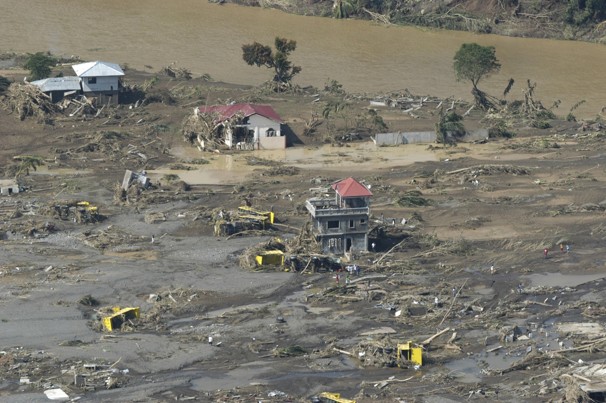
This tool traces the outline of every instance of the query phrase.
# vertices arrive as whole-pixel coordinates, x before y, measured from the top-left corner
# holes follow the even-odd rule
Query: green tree
[[[49,53],[38,52],[34,54],[30,54],[24,65],[25,68],[29,70],[31,75],[30,80],[37,80],[49,77],[51,73],[51,69],[56,63],[56,59]]]
[[[293,78],[297,74],[302,70],[300,66],[294,66],[289,59],[290,54],[296,49],[296,41],[284,39],[276,36],[274,45],[275,51],[268,46],[263,45],[257,42],[250,44],[246,44],[242,46],[244,61],[249,65],[255,65],[258,67],[264,66],[274,70],[274,76],[272,81],[277,84],[279,88],[283,86],[289,87]]]
[[[501,66],[496,57],[495,52],[495,48],[491,46],[482,46],[476,43],[467,43],[462,45],[455,55],[454,60],[454,69],[457,80],[470,80],[475,90],[481,79],[499,70]]]
[[[482,46],[476,43],[466,43],[458,50],[454,57],[454,70],[457,81],[466,80],[471,82],[473,86],[472,93],[474,96],[477,105],[485,109],[493,106],[492,102],[488,100],[485,93],[478,89],[478,84],[480,80],[499,70],[501,66],[496,56],[494,47],[490,46]]]
[[[569,4],[566,17],[567,22],[580,25],[588,21],[600,22],[606,18],[606,0],[569,0]]]
[[[463,118],[462,116],[453,111],[445,114],[442,107],[439,112],[439,120],[436,124],[436,141],[445,145],[455,145],[458,140],[466,134],[465,128],[462,122]]]

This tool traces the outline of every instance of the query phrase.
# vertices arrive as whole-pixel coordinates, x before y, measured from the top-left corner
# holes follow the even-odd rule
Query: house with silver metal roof
[[[39,89],[50,97],[52,102],[59,102],[66,96],[80,92],[81,89],[80,84],[80,78],[73,76],[68,76],[62,77],[47,78],[31,82],[31,84],[41,88]]]
[[[94,61],[92,62],[87,62],[74,65],[72,67],[76,74],[81,80],[81,85],[84,95],[90,95],[98,97],[102,103],[108,102],[113,103],[118,103],[118,98],[120,87],[120,77],[125,76],[124,72],[118,64],[100,61]]]

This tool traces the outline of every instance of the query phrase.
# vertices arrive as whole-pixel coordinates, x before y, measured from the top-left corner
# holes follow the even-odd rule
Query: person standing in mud
[[[548,257],[548,250],[549,252],[548,248],[544,248],[543,254],[544,252],[544,258],[547,259]]]

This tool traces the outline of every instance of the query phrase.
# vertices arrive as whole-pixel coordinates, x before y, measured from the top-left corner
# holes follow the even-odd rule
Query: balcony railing
[[[340,208],[334,201],[330,200],[330,201],[322,199],[310,199],[306,201],[306,206],[307,210],[311,213],[313,217],[331,216],[350,215],[363,215],[361,214],[369,215],[369,207],[345,208]]]

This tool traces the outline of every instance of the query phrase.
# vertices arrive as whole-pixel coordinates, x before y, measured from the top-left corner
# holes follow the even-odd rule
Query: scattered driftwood
[[[375,388],[382,389],[389,385],[387,384],[401,382],[406,382],[414,378],[414,376],[409,377],[405,379],[397,379],[393,376],[385,380],[379,381],[373,384]]]
[[[374,266],[378,265],[381,261],[395,249],[403,243],[406,239],[403,239],[403,240],[399,242],[395,245],[389,250],[382,255],[378,260],[374,262]]]
[[[453,307],[456,300],[464,286],[466,285],[468,280],[466,279],[465,281],[458,290],[455,295],[448,310],[445,314],[438,327],[441,326],[444,321],[450,313]]]
[[[420,345],[425,346],[431,344],[432,341],[443,334],[451,330],[452,329],[448,327],[438,332],[432,336],[423,341],[424,342],[419,343]],[[454,335],[455,335],[456,338],[456,332]]]
[[[506,173],[516,175],[526,175],[530,174],[530,169],[523,167],[518,167],[510,165],[473,165],[475,166],[468,167],[446,172],[446,175],[450,175],[462,173],[471,171],[470,173],[474,175],[489,175],[501,173]]]
[[[349,356],[353,356],[353,354],[347,351],[336,348],[333,347],[333,350],[342,354],[348,355]]]

